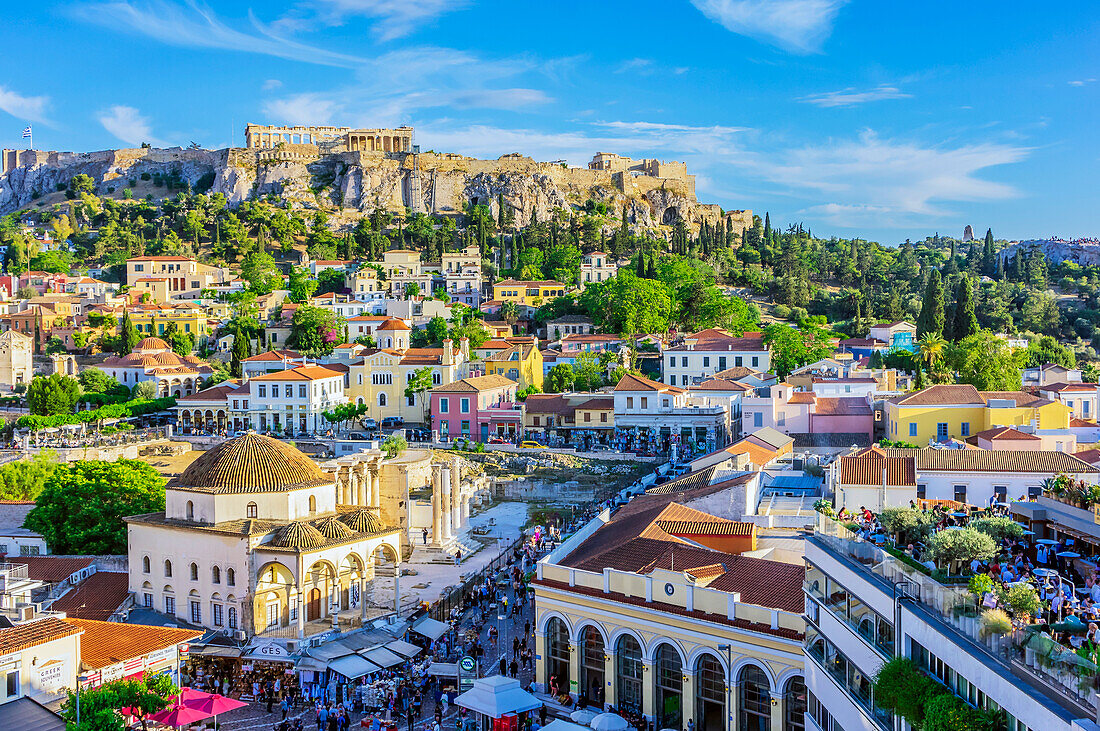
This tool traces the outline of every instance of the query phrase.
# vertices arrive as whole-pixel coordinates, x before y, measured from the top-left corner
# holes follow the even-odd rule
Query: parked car
[[[616,451],[613,447],[606,445],[600,444],[596,444],[592,446],[590,451],[595,452],[612,452]]]
[[[534,441],[523,441],[520,445],[521,448],[539,449],[548,449],[549,447]]]
[[[386,417],[382,420],[381,425],[383,429],[400,427],[404,422],[402,417],[390,416],[392,417]]]
[[[356,431],[349,434],[349,438],[352,440],[367,440],[371,438],[368,434],[364,432],[360,432]]]
[[[491,437],[487,443],[491,445],[498,445],[509,444],[506,440],[500,437]]]
[[[378,430],[378,424],[376,420],[372,418],[361,419],[361,422],[364,428],[370,431]]]
[[[431,430],[424,428],[406,428],[405,430],[406,440],[411,441],[422,442],[431,440]]]

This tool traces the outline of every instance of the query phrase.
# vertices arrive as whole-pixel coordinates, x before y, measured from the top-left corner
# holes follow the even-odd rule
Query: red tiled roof
[[[788,403],[793,404],[814,404],[816,397],[812,392],[794,392],[788,400]]]
[[[750,522],[727,521],[656,520],[656,525],[668,534],[675,536],[710,535],[749,536],[755,532],[755,524]]]
[[[865,451],[866,456],[841,456],[840,473],[840,483],[844,485],[877,486],[885,485],[892,486],[916,486],[915,461],[911,458],[884,457],[873,451]]]
[[[619,381],[615,387],[614,391],[652,391],[678,393],[683,393],[685,389],[661,383],[642,376],[627,374]]]
[[[51,604],[51,609],[64,612],[71,617],[106,621],[126,600],[129,594],[128,574],[119,572],[96,572]]]
[[[88,557],[21,556],[9,556],[5,559],[10,563],[25,564],[28,568],[28,577],[34,580],[55,583],[63,581],[73,574],[91,565],[95,559]]]
[[[751,387],[729,379],[715,377],[702,382],[696,386],[691,386],[689,390],[728,391],[734,391],[743,392],[752,390]]]
[[[0,628],[0,654],[7,654],[39,645],[81,633],[81,629],[57,617],[47,616],[33,621],[6,628]]]
[[[979,439],[996,440],[1000,439],[1009,440],[1016,440],[1041,441],[1040,438],[1032,434],[1025,433],[1011,427],[1005,426],[1000,426],[977,433],[971,436],[968,440],[974,443]]]
[[[1064,392],[1096,392],[1099,384],[1093,383],[1058,383],[1040,387],[1039,391]]]
[[[342,374],[336,370],[336,363],[329,366],[301,366],[278,372],[264,374],[253,377],[252,381],[309,381],[340,376]]]
[[[819,397],[816,402],[815,409],[815,415],[870,415],[874,412],[864,398],[853,397]]]
[[[978,404],[982,405],[986,403],[977,389],[971,385],[950,385],[940,384],[912,393],[893,398],[891,401],[901,406],[932,406],[962,404]]]
[[[1083,461],[1093,465],[1100,463],[1100,449],[1088,449],[1090,450],[1085,450],[1074,453],[1074,456]]]
[[[183,643],[189,642],[203,635],[202,631],[179,628],[109,622],[69,617],[65,622],[83,631],[81,639],[81,662],[93,670],[142,656]]]

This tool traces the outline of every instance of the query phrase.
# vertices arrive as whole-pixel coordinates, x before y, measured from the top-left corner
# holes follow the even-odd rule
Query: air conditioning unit
[[[35,604],[21,603],[16,605],[17,621],[24,622],[29,621],[34,618],[35,610]]]
[[[241,630],[237,630],[234,634],[234,639],[237,641],[244,641],[246,637],[245,633]]]

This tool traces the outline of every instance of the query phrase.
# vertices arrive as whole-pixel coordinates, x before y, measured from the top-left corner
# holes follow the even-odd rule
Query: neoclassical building
[[[401,552],[401,529],[385,525],[380,515],[381,492],[378,464],[370,465],[337,488],[337,475],[327,472],[294,447],[269,437],[248,433],[222,443],[202,455],[167,486],[165,512],[127,517],[130,588],[138,604],[207,628],[243,634],[298,638],[329,628],[335,613],[349,622],[368,616],[367,587],[381,564],[399,575]]]
[[[604,512],[539,563],[535,587],[537,682],[545,688],[552,682],[575,697],[583,692],[594,704],[643,714],[655,729],[803,731],[806,700],[802,652],[804,567],[708,549],[703,543],[720,544],[743,525],[688,508],[678,503],[709,487],[638,496],[613,515]]]
[[[139,383],[149,381],[156,383],[158,397],[172,396],[181,397],[197,392],[203,379],[213,372],[213,368],[194,355],[178,356],[162,338],[148,337],[140,341],[130,354],[123,356],[112,356],[105,359],[100,366],[103,371],[123,385],[132,388]]]

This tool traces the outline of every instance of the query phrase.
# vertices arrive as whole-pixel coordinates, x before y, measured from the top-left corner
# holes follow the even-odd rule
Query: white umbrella
[[[595,731],[626,731],[630,726],[626,720],[617,714],[609,713],[601,713],[594,718],[590,724],[591,728]]]
[[[586,726],[598,715],[595,711],[586,708],[586,709],[577,710],[570,714],[570,720],[578,724],[581,724]]]

